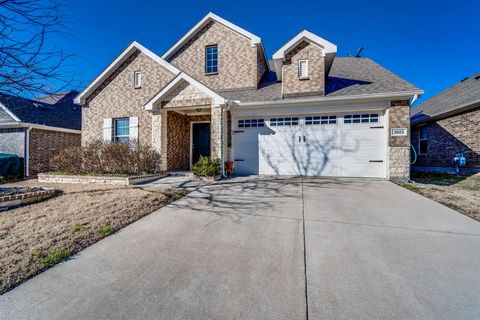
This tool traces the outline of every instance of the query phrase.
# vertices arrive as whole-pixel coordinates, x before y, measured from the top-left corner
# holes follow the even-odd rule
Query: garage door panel
[[[268,127],[269,122],[267,118],[263,128],[250,128],[234,139],[235,158],[244,160],[236,163],[237,174],[268,174],[291,175],[326,176],[371,177],[385,177],[385,156],[384,131],[380,128],[372,128],[370,123],[354,123],[344,124],[341,116],[337,116],[334,123],[308,123],[301,116],[298,125],[273,126]],[[383,120],[380,116],[374,125],[378,126]]]

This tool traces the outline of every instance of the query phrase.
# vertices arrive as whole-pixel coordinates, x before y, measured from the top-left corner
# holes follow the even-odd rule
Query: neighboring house
[[[64,93],[32,100],[6,94],[0,94],[0,153],[9,153],[16,154],[24,159],[25,171],[25,176],[33,175],[49,169],[49,160],[61,149],[70,146],[80,145],[81,139],[81,108],[73,103],[73,99],[79,94],[75,90]]]
[[[419,169],[440,170],[455,167],[453,160],[456,154],[462,152],[466,158],[466,167],[474,169],[480,169],[480,72],[462,80],[458,83],[440,93],[412,109],[412,144],[418,155],[415,165]]]
[[[209,13],[165,53],[161,57],[134,41],[75,99],[82,107],[82,144],[101,136],[107,141],[124,141],[133,140],[152,146],[162,154],[164,170],[189,170],[201,155],[217,157],[225,161],[235,161],[236,174],[262,174],[363,177],[409,177],[409,135],[410,99],[424,92],[367,58],[338,58],[336,45],[308,31],[302,31],[273,54],[273,61],[268,61],[262,41],[259,37],[213,14]],[[401,128],[399,136],[390,136],[391,128]]]

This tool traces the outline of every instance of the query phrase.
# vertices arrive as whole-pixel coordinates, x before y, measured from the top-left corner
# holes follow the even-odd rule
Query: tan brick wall
[[[156,93],[160,90],[173,78],[173,74],[147,56],[139,51],[137,51],[108,79],[87,99],[87,105],[82,108],[82,143],[86,143],[94,139],[103,139],[103,119],[108,118],[139,116],[139,142],[149,144],[152,142],[151,128],[152,124],[152,114],[144,110],[143,105]],[[142,88],[135,89],[133,83],[133,75],[134,71],[141,71],[142,76]]]
[[[283,67],[282,84],[284,97],[290,97],[314,95],[323,95],[325,88],[325,60],[322,56],[322,49],[306,41],[302,41],[293,49],[287,53]],[[298,62],[305,59],[308,60],[308,79],[306,80],[299,79],[298,74]]]
[[[453,160],[457,152],[463,152],[467,161],[466,166],[472,168],[480,168],[480,108],[469,110],[450,117],[429,122],[425,124],[427,132],[427,154],[423,155],[419,155],[415,165],[419,166],[442,167],[454,167]],[[412,128],[412,144],[418,153],[419,143],[418,139],[420,125]]]
[[[170,62],[177,67],[214,90],[220,90],[246,88],[256,88],[258,84],[258,79],[260,71],[258,71],[257,55],[258,48],[250,45],[250,40],[217,22],[211,21],[169,59]],[[205,47],[209,45],[214,45],[218,45],[218,74],[214,75],[205,75]]]
[[[396,128],[407,128],[407,136],[400,136],[392,137],[389,131],[389,146],[394,147],[410,147],[410,104],[408,100],[403,101],[392,101],[389,110],[389,129]]]
[[[394,178],[409,179],[410,175],[410,104],[408,100],[401,100],[399,101],[391,101],[391,105],[388,112],[389,117],[388,120],[389,128],[388,137],[388,164],[389,170],[388,174],[389,178]],[[407,136],[401,136],[391,137],[391,128],[407,128]]]
[[[31,129],[29,137],[29,167],[30,175],[34,175],[40,172],[44,172],[49,170],[50,159],[63,149],[74,146],[80,146],[81,140],[81,135],[79,134],[33,129]]]

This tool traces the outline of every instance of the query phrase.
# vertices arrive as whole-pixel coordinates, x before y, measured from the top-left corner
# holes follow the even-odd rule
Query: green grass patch
[[[97,232],[101,235],[105,237],[108,236],[113,233],[113,229],[109,226],[102,226],[97,229]]]
[[[409,183],[401,183],[403,184],[399,184],[404,188],[419,194],[422,194],[422,192],[421,188]]]
[[[63,261],[65,261],[69,259],[70,253],[68,250],[64,249],[58,249],[46,254],[44,253],[40,250],[35,251],[34,255],[37,259],[37,262],[40,266],[45,267],[50,267],[55,265]]]
[[[70,228],[71,233],[75,234],[76,233],[84,231],[86,228],[85,226],[80,224],[78,224],[74,225],[74,226]]]

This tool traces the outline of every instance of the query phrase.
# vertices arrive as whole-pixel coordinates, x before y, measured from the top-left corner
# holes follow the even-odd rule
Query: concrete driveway
[[[239,178],[206,186],[86,249],[69,261],[47,271],[0,297],[0,319],[301,319],[477,319],[480,312],[480,224],[454,211],[386,181],[344,179],[274,178]]]

